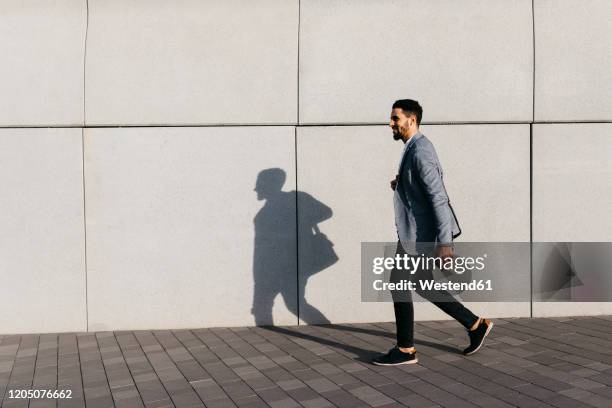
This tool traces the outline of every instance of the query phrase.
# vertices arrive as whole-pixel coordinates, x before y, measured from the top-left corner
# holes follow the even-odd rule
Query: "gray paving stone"
[[[365,402],[369,405],[376,407],[391,403],[393,402],[393,400],[373,387],[366,385],[366,386],[355,388],[350,391],[353,395]]]
[[[227,398],[220,398],[222,399],[208,400],[206,402],[206,407],[209,408],[231,408],[236,407],[236,405],[231,399]]]
[[[403,404],[409,407],[414,408],[437,408],[442,406],[430,400],[417,394],[413,394],[408,396],[399,398],[398,401]]]
[[[288,328],[229,328],[46,334],[0,335],[0,396],[10,389],[52,388],[73,390],[73,399],[56,401],[59,408],[87,407],[164,407],[168,406],[257,407],[337,406],[342,407],[474,407],[612,407],[612,315],[583,318],[496,319],[496,325],[485,347],[477,355],[465,357],[456,352],[466,343],[465,332],[453,321],[419,322],[416,327],[420,364],[395,367],[373,367],[363,357],[392,347],[394,340],[394,323],[292,327]],[[55,400],[37,400],[30,404],[31,408],[55,406]],[[4,400],[4,406],[27,406],[27,401]]]
[[[580,378],[580,379],[570,382],[570,384],[578,388],[580,388],[586,390],[590,390],[596,388],[606,387],[606,385],[595,381],[590,380],[586,378]]]
[[[278,381],[277,384],[279,387],[286,391],[302,388],[306,388],[306,384],[301,381],[297,379],[291,379],[293,380]]]
[[[608,387],[612,386],[612,372],[610,375],[600,374],[594,375],[589,378],[592,380],[607,385]]]
[[[320,397],[301,401],[301,405],[302,405],[306,408],[322,408],[333,407],[334,405],[330,402],[324,398]]]
[[[295,408],[300,407],[300,404],[299,404],[294,400],[290,398],[286,398],[284,399],[268,402],[268,404],[273,408]]]
[[[319,393],[336,390],[340,388],[336,384],[326,378],[320,378],[316,379],[310,380],[305,380],[305,383],[315,391]]]

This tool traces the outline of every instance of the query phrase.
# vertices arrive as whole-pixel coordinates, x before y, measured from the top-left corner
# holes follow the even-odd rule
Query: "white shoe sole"
[[[409,360],[404,362],[391,364],[392,363],[384,363],[374,362],[373,360],[372,364],[380,366],[388,366],[405,365],[418,363],[418,358],[413,359],[415,360]]]
[[[478,347],[474,350],[468,353],[465,353],[466,356],[471,355],[477,352],[484,344],[486,338],[490,332],[494,325],[492,321],[491,321],[483,337],[481,342]]]

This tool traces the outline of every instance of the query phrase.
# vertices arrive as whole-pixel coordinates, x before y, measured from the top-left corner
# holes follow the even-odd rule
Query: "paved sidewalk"
[[[28,407],[28,399],[8,398],[17,390],[72,390],[72,399],[30,399],[29,407],[268,407],[416,407],[612,407],[612,316],[541,319],[494,319],[495,326],[483,349],[472,357],[464,357],[458,352],[467,342],[465,331],[455,322],[419,322],[416,328],[416,345],[420,360],[417,366],[380,367],[369,364],[370,357],[394,345],[394,324],[384,323],[264,328],[233,328],[12,335],[0,335],[0,397],[4,396],[2,407]]]

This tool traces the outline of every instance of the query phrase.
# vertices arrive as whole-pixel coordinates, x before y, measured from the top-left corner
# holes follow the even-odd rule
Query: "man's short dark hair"
[[[423,110],[417,101],[409,99],[401,99],[403,100],[398,100],[393,103],[392,109],[399,108],[403,110],[405,114],[411,113],[415,115],[417,120],[417,126],[420,126]]]

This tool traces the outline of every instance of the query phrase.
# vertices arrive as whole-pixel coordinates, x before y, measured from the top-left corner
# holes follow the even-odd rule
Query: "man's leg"
[[[431,269],[421,268],[415,272],[414,277],[416,284],[416,292],[421,296],[431,302],[447,314],[451,316],[467,329],[470,330],[478,323],[479,318],[463,305],[454,298],[451,294],[444,290],[423,290],[419,282],[420,281],[424,281],[433,280],[433,274]]]
[[[389,366],[405,364],[413,364],[418,362],[415,348],[412,346],[413,342],[413,315],[412,302],[394,302],[396,316],[397,338],[397,345],[388,351],[386,354],[375,357],[372,361],[373,364],[378,365]]]
[[[418,280],[433,280],[433,274],[431,269],[421,269],[416,271],[415,277],[417,288],[417,293],[431,302],[446,313],[455,319],[467,329],[470,342],[469,346],[463,351],[464,354],[469,355],[474,353],[480,349],[484,341],[494,324],[489,320],[480,318],[475,315],[449,293],[443,290],[423,290]]]
[[[391,292],[394,303],[394,307],[396,326],[397,347],[392,348],[387,354],[375,358],[372,362],[377,365],[388,365],[411,364],[419,362],[416,356],[413,337],[414,333],[414,312],[411,293],[408,289],[404,291],[393,291]],[[394,268],[391,272],[389,281],[393,283],[398,283],[405,279],[409,279],[409,274],[405,271]],[[403,256],[404,252],[399,242],[395,253]]]
[[[414,347],[414,308],[410,293],[395,293],[395,290],[392,294],[394,301],[394,310],[396,326],[396,330],[397,346],[401,348],[410,348]]]
[[[392,298],[394,302],[394,310],[396,326],[396,330],[397,346],[402,349],[414,347],[414,310],[411,291],[407,290],[400,291],[396,290],[391,292]],[[409,271],[401,270],[394,268],[391,272],[389,282],[398,284],[403,280],[410,280],[410,276]],[[396,250],[396,255],[403,256],[405,253],[399,241]]]

